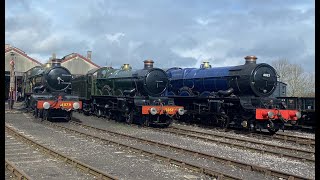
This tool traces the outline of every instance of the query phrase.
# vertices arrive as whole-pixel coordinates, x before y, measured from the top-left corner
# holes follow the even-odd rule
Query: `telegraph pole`
[[[15,90],[14,92],[15,82],[14,67],[15,64],[14,59],[15,54],[12,52],[11,51],[11,56],[12,58],[10,62],[10,82],[9,97],[9,109],[11,110],[13,109],[14,97],[15,97],[14,94]]]

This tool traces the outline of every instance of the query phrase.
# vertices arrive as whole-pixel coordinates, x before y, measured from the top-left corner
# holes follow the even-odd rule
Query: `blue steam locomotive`
[[[284,126],[285,121],[294,124],[301,114],[298,110],[285,110],[284,106],[277,99],[268,97],[275,91],[277,84],[277,72],[273,67],[265,63],[256,64],[256,56],[246,56],[244,65],[224,67],[218,67],[212,68],[207,61],[203,63],[200,68],[171,68],[166,71],[169,77],[170,81],[166,96],[174,98],[177,105],[183,105],[188,112],[180,119],[184,121],[197,120],[207,124],[218,124],[224,128],[231,126],[239,127],[254,130],[264,128],[268,129],[272,134]]]

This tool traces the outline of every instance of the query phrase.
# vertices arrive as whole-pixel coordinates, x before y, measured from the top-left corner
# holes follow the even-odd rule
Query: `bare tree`
[[[277,73],[279,76],[278,81],[281,81],[287,84],[287,96],[298,97],[312,96],[315,92],[315,74],[313,73],[305,73],[301,65],[297,64],[290,64],[288,60],[286,59],[282,59],[271,62],[272,66],[276,69]]]
[[[313,72],[309,72],[311,73],[305,73],[305,79],[306,77],[305,86],[307,88],[304,88],[304,96],[307,97],[315,97],[315,73]]]
[[[290,64],[288,60],[286,59],[278,59],[280,60],[272,61],[272,66],[276,69],[278,76],[278,81],[286,82],[286,78],[289,77],[290,71],[289,73],[289,68]]]
[[[288,90],[287,94],[290,96],[302,96],[304,91],[304,87],[303,85],[306,80],[306,78],[304,74],[303,73],[303,68],[299,65],[291,64],[288,69],[289,71],[288,77],[285,78],[289,87],[286,89]]]

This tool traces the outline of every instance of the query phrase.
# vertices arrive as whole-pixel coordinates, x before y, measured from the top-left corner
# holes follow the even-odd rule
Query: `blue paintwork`
[[[195,91],[197,91],[201,93],[205,91],[209,91],[209,92],[221,90],[226,90],[229,88],[228,81],[227,77],[231,77],[229,75],[229,70],[234,68],[236,66],[229,66],[227,67],[218,67],[205,69],[203,68],[195,68],[173,69],[169,69],[167,72],[168,75],[170,80],[170,84],[172,85],[169,91],[177,92],[180,88],[185,86],[190,88]]]

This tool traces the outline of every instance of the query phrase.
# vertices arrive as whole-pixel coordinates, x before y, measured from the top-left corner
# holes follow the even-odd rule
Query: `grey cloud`
[[[103,36],[100,36],[99,40],[96,40],[93,46],[94,51],[92,56],[98,64],[105,65],[112,65],[119,68],[122,64],[127,63],[131,64],[133,68],[141,68],[143,65],[142,61],[148,59],[153,59],[155,62],[155,66],[165,68],[163,67],[179,66],[183,65],[192,66],[196,63],[196,60],[192,58],[184,58],[179,56],[172,52],[169,45],[164,41],[156,43],[146,42],[136,42],[136,47],[129,47],[130,41],[126,36],[120,39],[119,43],[107,41]],[[104,53],[97,53],[102,52]]]
[[[192,58],[186,58],[180,57],[171,51],[168,45],[164,43],[155,44],[149,43],[145,43],[139,47],[136,51],[139,56],[143,59],[149,59],[149,58],[153,59],[156,63],[157,67],[167,67],[178,66],[182,66],[186,67],[195,65],[197,61],[196,59]]]
[[[8,13],[12,14],[12,15],[16,13],[20,13],[18,12],[22,10],[21,9],[25,11],[29,11],[30,9],[30,0],[9,0],[11,1],[6,1],[5,6],[5,12]],[[10,7],[10,11],[7,11],[7,9],[9,9]]]
[[[172,45],[173,47],[186,48],[194,48],[199,45],[199,41],[193,37],[192,37],[187,34],[180,34],[182,35],[178,35],[172,38],[168,39],[167,40],[168,45]]]
[[[88,49],[93,51],[92,58],[97,64],[119,66],[124,63],[129,63],[138,68],[144,59],[149,58],[156,60],[155,66],[167,67],[184,65],[189,66],[195,66],[198,60],[195,56],[177,53],[172,49],[180,49],[186,52],[195,50],[199,53],[212,55],[210,62],[218,65],[223,63],[227,58],[242,60],[245,55],[254,54],[267,60],[279,57],[284,57],[295,62],[303,58],[309,62],[305,69],[312,69],[314,58],[314,10],[312,2],[290,1],[259,1],[245,0],[237,2],[231,0],[221,1],[207,1],[203,2],[178,0],[152,1],[145,0],[129,1],[114,1],[110,0],[89,2],[81,0],[76,3],[66,2],[59,10],[66,18],[51,16],[50,17],[35,10],[25,13],[21,12],[14,15],[6,16],[6,40],[27,52],[51,55],[54,50],[58,54],[77,52],[84,55]],[[105,34],[125,33],[125,36],[121,37],[118,43],[108,41]],[[197,23],[197,19],[202,19],[205,23],[201,24]],[[47,9],[52,15],[56,13],[53,9]],[[25,9],[30,5],[26,2]],[[303,5],[303,10],[298,8]],[[25,37],[25,33],[30,36]],[[136,44],[133,48],[132,43]]]
[[[289,58],[297,56],[303,52],[306,48],[302,39],[294,38],[281,38],[277,36],[276,36],[263,40],[265,41],[259,41],[255,43],[251,46],[246,48],[232,49],[227,53],[227,56],[238,56],[249,55],[253,53],[257,55],[270,57],[275,56],[280,56]],[[296,49],[300,49],[297,52]]]

